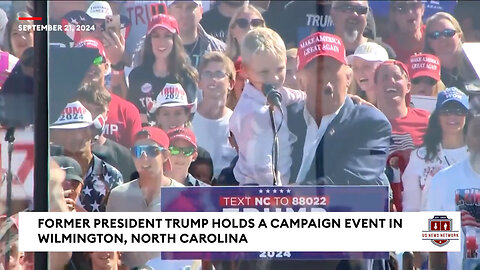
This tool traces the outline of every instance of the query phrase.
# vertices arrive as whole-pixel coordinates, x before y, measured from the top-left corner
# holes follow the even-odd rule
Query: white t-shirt
[[[192,125],[197,141],[198,146],[205,148],[209,153],[213,161],[214,173],[214,177],[218,177],[222,169],[228,167],[233,159],[237,154],[234,148],[230,145],[228,140],[229,132],[229,121],[233,111],[228,110],[227,114],[223,117],[219,119],[208,119],[204,117],[198,112],[193,116]]]
[[[403,189],[402,202],[404,212],[420,211],[425,208],[426,199],[431,180],[437,172],[447,167],[457,163],[468,157],[467,146],[454,149],[443,149],[440,145],[440,150],[432,161],[426,161],[426,147],[421,147],[416,150],[411,152],[409,162],[402,176]]]
[[[433,178],[427,197],[425,210],[430,211],[456,211],[455,192],[458,190],[473,188],[480,188],[480,174],[474,171],[468,158],[460,162],[437,173]],[[448,270],[462,269],[462,263],[464,256],[464,245],[462,244],[462,252],[448,252]],[[462,243],[465,243],[465,238],[462,230],[461,237]]]

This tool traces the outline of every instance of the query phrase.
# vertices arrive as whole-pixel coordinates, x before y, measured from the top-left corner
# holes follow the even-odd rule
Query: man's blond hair
[[[249,63],[252,57],[261,52],[266,52],[271,54],[281,59],[286,59],[286,47],[282,39],[279,34],[272,30],[268,28],[257,28],[248,32],[243,41],[241,45],[241,51],[242,63]]]

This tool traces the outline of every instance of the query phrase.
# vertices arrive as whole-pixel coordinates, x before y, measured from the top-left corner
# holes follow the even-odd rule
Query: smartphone
[[[121,25],[120,20],[120,15],[107,15],[105,19],[105,28],[107,31],[111,31],[116,33],[119,37],[120,35],[120,29]]]

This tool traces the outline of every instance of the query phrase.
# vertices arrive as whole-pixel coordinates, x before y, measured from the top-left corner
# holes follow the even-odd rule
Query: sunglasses
[[[434,86],[437,82],[436,80],[430,77],[425,77],[421,76],[423,77],[418,77],[411,80],[412,84],[421,84],[419,83],[423,82],[431,86]]]
[[[221,71],[217,71],[213,72],[209,71],[205,71],[200,75],[205,78],[211,79],[215,78],[216,79],[222,79],[226,77],[228,75],[225,72]]]
[[[235,21],[235,25],[236,25],[243,29],[246,29],[249,25],[255,28],[258,27],[264,26],[264,20],[260,19],[253,19],[249,21],[249,20],[244,18],[240,18],[236,20]]]
[[[437,31],[429,33],[426,35],[431,39],[436,40],[440,38],[442,36],[446,38],[450,38],[454,36],[456,34],[456,30],[452,29],[445,29],[442,31]]]
[[[131,148],[131,150],[132,156],[133,154],[135,158],[139,158],[145,153],[147,157],[152,158],[157,157],[160,153],[162,151],[166,149],[164,148],[159,146],[151,145],[137,145]]]
[[[103,64],[101,63],[106,63],[106,62],[103,56],[96,56],[98,57],[94,58],[93,63],[94,65],[98,65],[96,66]]]
[[[421,2],[409,2],[405,3],[399,4],[393,7],[392,8],[393,11],[399,13],[405,14],[412,10],[419,8],[422,4]]]
[[[188,147],[182,147],[170,146],[169,149],[171,155],[176,156],[180,154],[181,153],[186,157],[188,157],[194,154],[195,152],[195,147],[192,146]]]
[[[468,111],[463,108],[455,107],[454,108],[450,107],[451,108],[443,108],[439,110],[439,115],[446,116],[454,115],[457,116],[466,116]]]
[[[365,6],[348,4],[342,4],[335,7],[334,8],[334,9],[339,10],[346,13],[351,13],[353,14],[355,12],[360,15],[364,15],[368,13],[369,7]]]

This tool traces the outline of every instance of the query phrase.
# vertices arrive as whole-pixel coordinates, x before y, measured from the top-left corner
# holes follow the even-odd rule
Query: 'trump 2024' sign
[[[358,186],[354,187],[338,186],[246,186],[244,187],[196,187],[174,188],[162,188],[161,205],[163,212],[387,212],[389,207],[388,196],[388,186]],[[223,260],[254,259],[335,259],[362,258],[381,259],[389,258],[387,252],[378,253],[374,252],[362,253],[336,252],[299,252],[277,251],[275,252],[245,252],[241,253],[225,252],[162,252],[162,259],[200,259]]]

